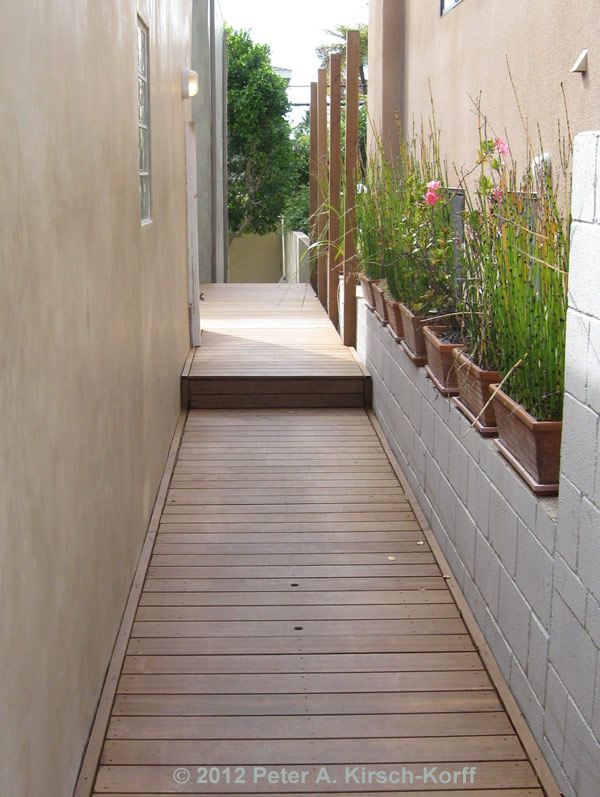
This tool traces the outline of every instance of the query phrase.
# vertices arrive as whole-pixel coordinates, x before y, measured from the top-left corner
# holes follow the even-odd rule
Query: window
[[[142,222],[151,221],[151,190],[150,167],[150,119],[149,96],[149,59],[148,54],[149,48],[148,29],[138,17],[137,30],[137,74],[138,118],[138,161],[141,215]]]
[[[450,10],[458,4],[462,0],[441,0],[441,14],[444,14]]]

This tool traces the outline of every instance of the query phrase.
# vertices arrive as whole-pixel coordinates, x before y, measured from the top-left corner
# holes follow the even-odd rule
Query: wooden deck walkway
[[[181,418],[117,643],[75,797],[189,795],[335,795],[449,797],[558,797],[559,792],[450,573],[441,552],[412,499],[371,412],[360,409],[193,409]],[[285,361],[250,356],[255,346],[277,350],[295,347],[285,330],[303,347],[323,318],[311,310],[306,330],[301,328],[291,306],[273,320],[261,299],[262,291],[237,289],[238,307],[221,306],[207,326],[212,336],[227,335],[228,362],[220,363],[209,333],[205,351],[196,352],[191,372],[219,377],[245,364],[248,377],[266,368],[286,370]],[[351,355],[343,356],[333,342],[309,350],[324,367],[335,361],[341,371],[355,369]],[[265,334],[276,326],[277,344]]]
[[[217,284],[202,286],[205,300],[201,306],[202,346],[196,349],[183,376],[184,405],[193,408],[341,407],[370,407],[370,377],[353,352],[344,346],[310,286],[278,284]]]

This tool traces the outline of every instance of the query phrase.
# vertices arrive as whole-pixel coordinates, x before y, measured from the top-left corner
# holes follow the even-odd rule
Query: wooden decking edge
[[[367,410],[367,414],[394,471],[400,483],[445,578],[450,591],[476,647],[480,654],[485,668],[529,759],[542,788],[547,797],[562,797],[562,794],[540,749],[520,709],[462,592],[454,577],[446,578],[446,574],[453,573],[438,542],[388,442],[373,410]]]
[[[122,668],[136,612],[150,560],[174,467],[188,412],[183,408],[179,415],[170,446],[165,467],[154,505],[148,528],[140,554],[129,594],[107,671],[87,745],[83,755],[81,767],[72,797],[88,797],[92,794],[97,770]]]

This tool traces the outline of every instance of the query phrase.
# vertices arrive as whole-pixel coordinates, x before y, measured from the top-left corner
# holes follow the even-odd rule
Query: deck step
[[[313,376],[267,376],[255,377],[233,376],[182,376],[182,404],[189,409],[216,409],[289,408],[369,408],[371,404],[371,377],[365,373],[354,376]]]

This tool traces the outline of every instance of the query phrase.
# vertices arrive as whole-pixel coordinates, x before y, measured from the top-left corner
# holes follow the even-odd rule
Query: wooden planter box
[[[404,304],[400,302],[400,309],[402,320],[404,339],[401,344],[409,356],[416,365],[421,366],[425,365],[427,361],[427,355],[423,330],[424,325],[433,323],[433,321],[428,320],[426,316],[417,316]]]
[[[388,329],[397,343],[399,343],[404,337],[402,318],[400,307],[400,302],[393,300],[390,296],[386,294],[385,299],[388,323]]]
[[[522,407],[495,385],[490,385],[491,390],[495,392],[494,401],[499,437],[495,442],[502,454],[517,471],[535,493],[548,495],[558,493],[562,421],[537,421]]]
[[[490,403],[483,411],[491,396],[490,385],[501,382],[501,376],[499,372],[485,370],[478,367],[461,350],[456,350],[453,354],[456,363],[455,370],[458,384],[459,396],[454,402],[483,436],[492,436],[497,434],[497,427],[494,403]]]
[[[387,311],[385,299],[385,294],[382,287],[382,281],[373,282],[372,286],[375,309],[375,314],[381,324],[384,326],[388,325]]]
[[[433,325],[423,328],[427,358],[426,370],[439,392],[447,396],[458,394],[458,385],[455,365],[454,352],[463,348],[463,344],[444,343],[440,337],[449,327]]]
[[[364,300],[366,305],[371,311],[375,311],[375,301],[373,293],[373,285],[382,280],[372,280],[361,273],[359,276],[359,280],[362,287]]]

